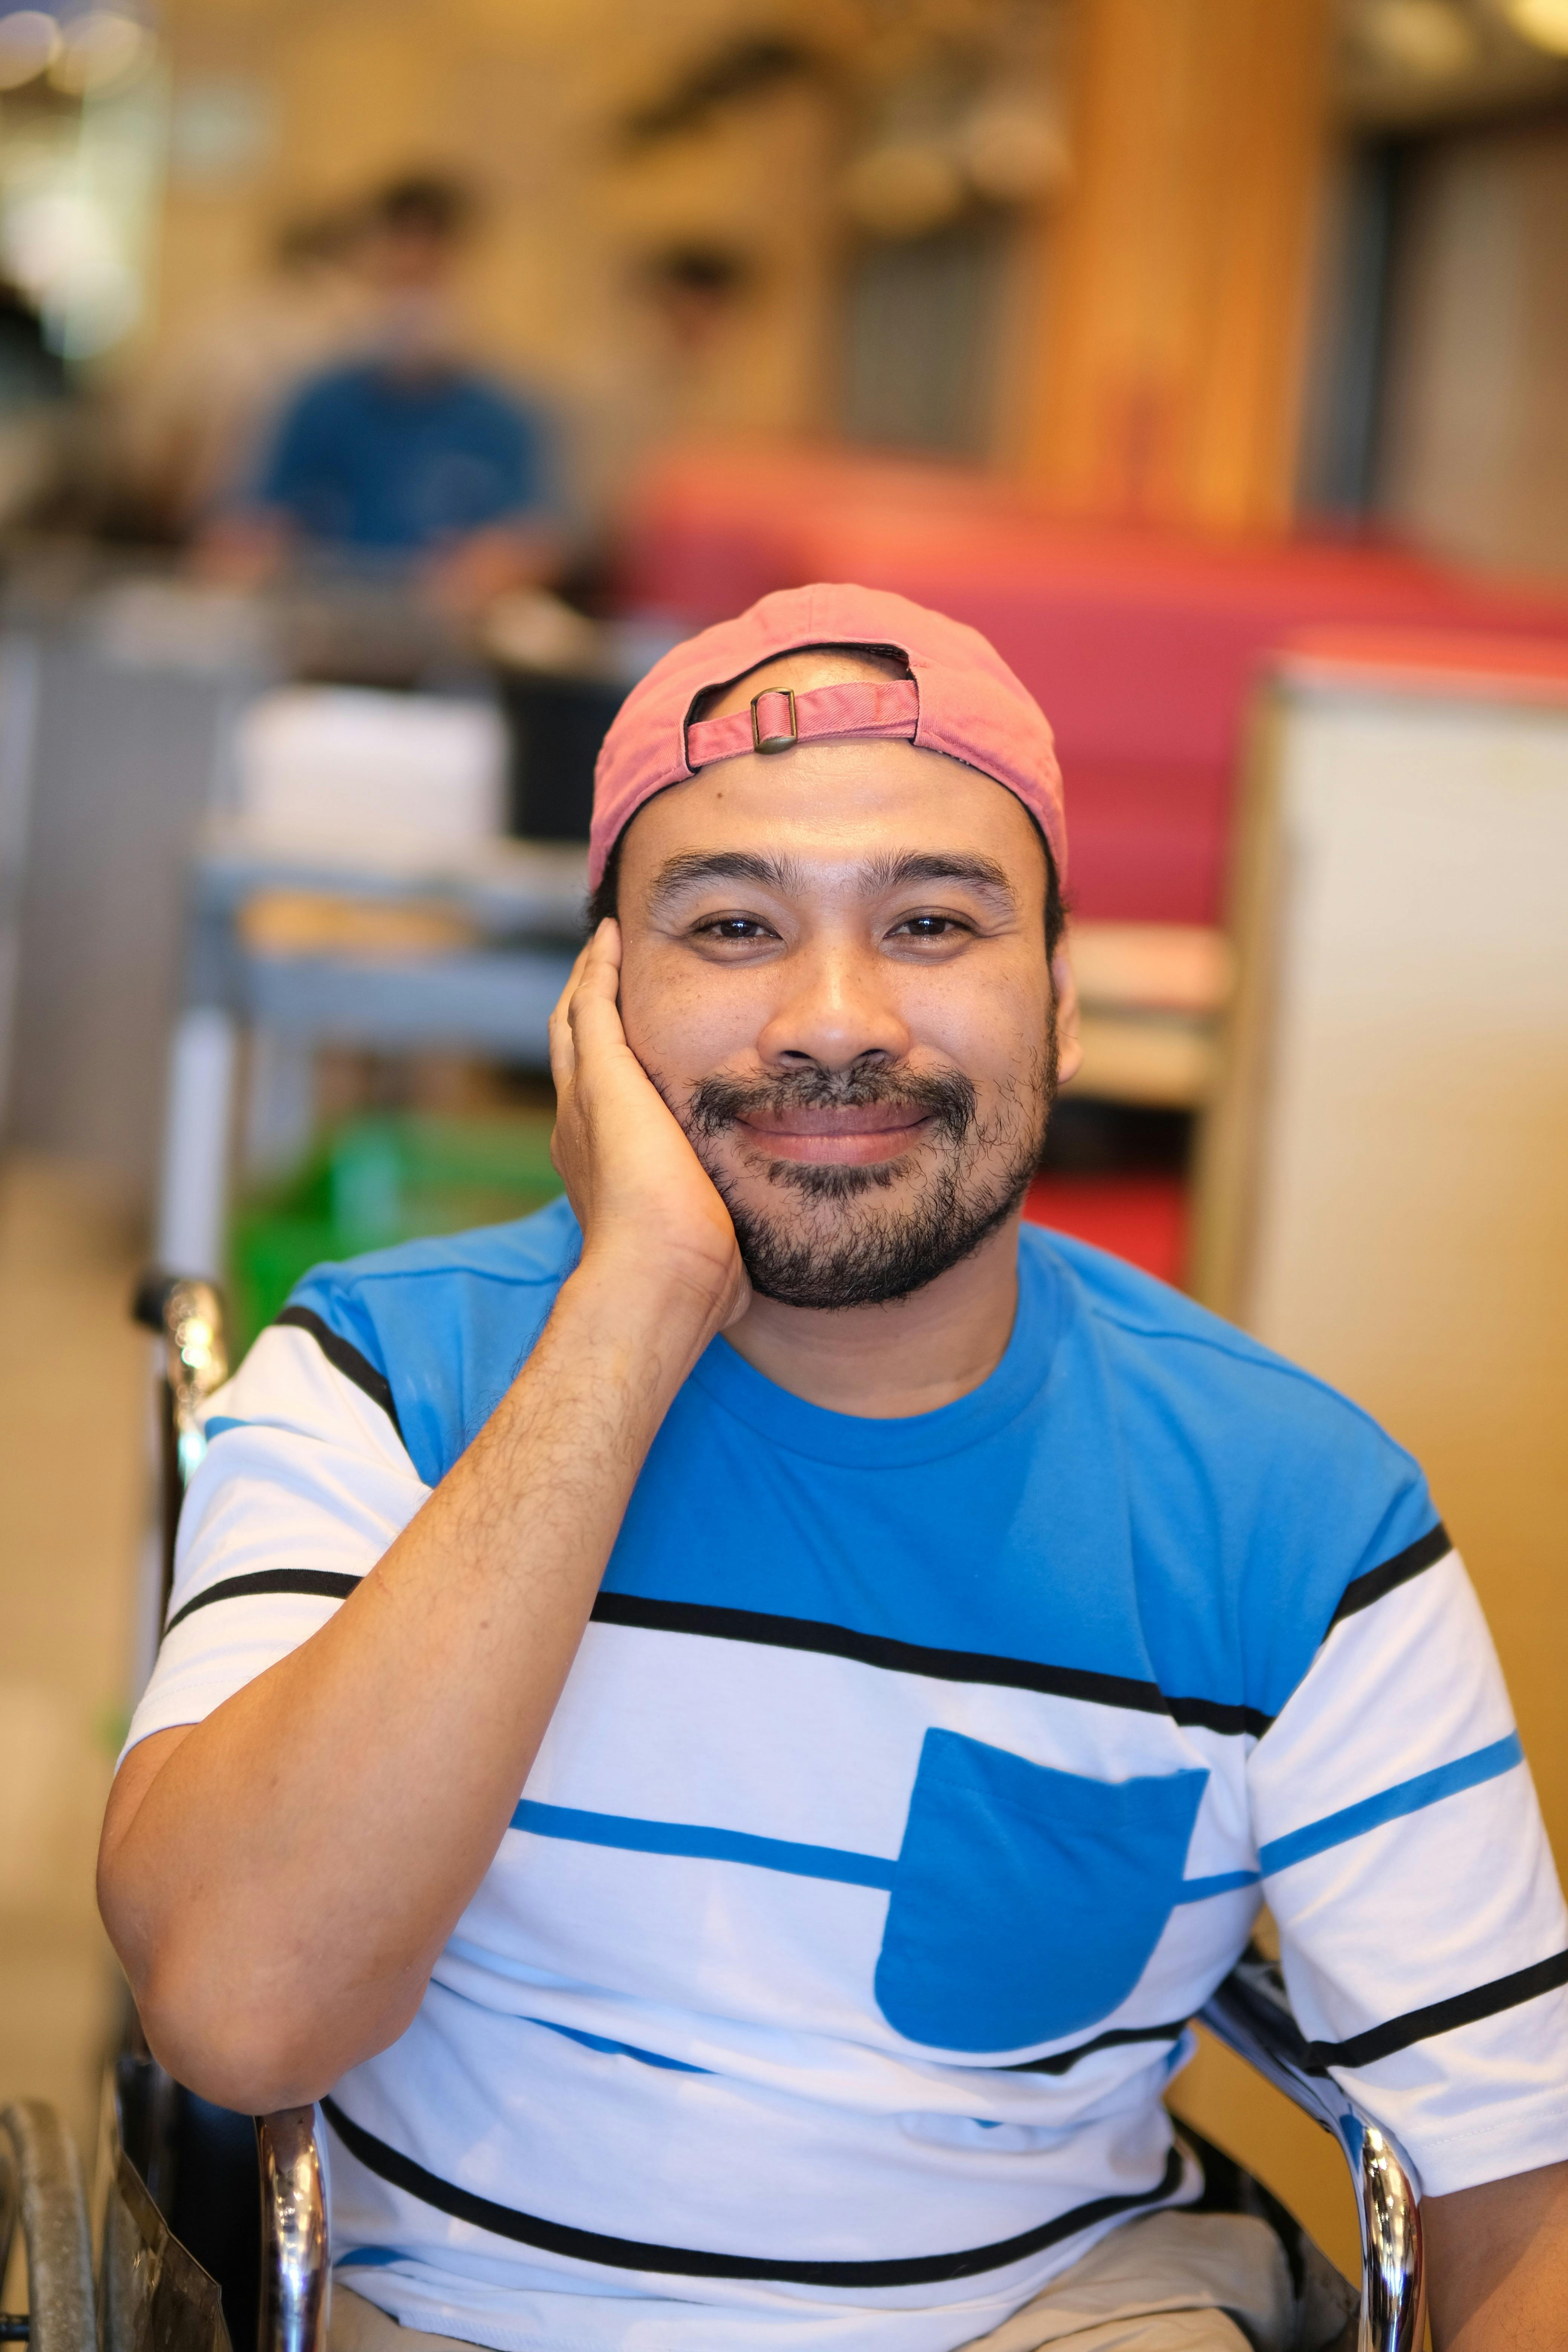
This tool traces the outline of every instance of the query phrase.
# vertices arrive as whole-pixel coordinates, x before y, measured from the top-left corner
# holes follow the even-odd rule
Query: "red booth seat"
[[[1083,1240],[1125,1259],[1174,1286],[1183,1280],[1187,1229],[1187,1190],[1180,1176],[1157,1173],[1071,1175],[1050,1172],[1035,1178],[1025,1203],[1025,1219]]]

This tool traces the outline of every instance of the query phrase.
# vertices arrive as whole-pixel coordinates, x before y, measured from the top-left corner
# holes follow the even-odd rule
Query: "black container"
[[[499,669],[497,681],[510,736],[508,830],[511,835],[539,841],[585,843],[589,836],[595,764],[606,730],[629,689],[628,682],[598,676],[555,673],[507,667]]]

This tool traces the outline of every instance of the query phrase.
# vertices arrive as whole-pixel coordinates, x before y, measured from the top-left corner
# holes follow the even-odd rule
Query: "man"
[[[316,1272],[217,1402],[187,1513],[171,1627],[110,1799],[101,1899],[153,2047],[183,2081],[242,2109],[323,2098],[332,2142],[338,2345],[381,2352],[417,2336],[625,2352],[1237,2347],[1321,2343],[1343,2315],[1297,2295],[1279,2241],[1258,2220],[1187,2211],[1200,2183],[1160,2104],[1192,2014],[1234,1962],[1266,1891],[1303,2028],[1420,2168],[1441,2352],[1568,2341],[1568,1978],[1563,1905],[1489,1637],[1414,1464],[1350,1404],[1160,1286],[1094,1251],[1018,1226],[1055,1084],[1077,1065],[1071,976],[1059,948],[1065,824],[1049,728],[984,640],[894,595],[821,586],[776,595],[669,654],[623,707],[600,761],[591,862],[600,921],[556,1012],[557,1156],[571,1200],[520,1224]]]
[[[545,425],[540,415],[461,360],[451,285],[473,210],[462,189],[440,178],[413,176],[395,182],[370,203],[359,233],[356,259],[374,308],[366,352],[307,380],[295,392],[276,425],[247,501],[209,531],[200,554],[208,573],[240,580],[262,579],[301,545],[366,563],[411,567],[430,598],[469,612],[502,591],[538,581],[560,557],[560,539]]]

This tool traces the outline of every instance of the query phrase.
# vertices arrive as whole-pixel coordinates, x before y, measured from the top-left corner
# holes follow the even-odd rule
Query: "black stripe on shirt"
[[[402,1441],[402,1433],[390,1381],[352,1343],[334,1330],[311,1308],[292,1305],[285,1307],[275,1319],[278,1326],[302,1329],[314,1338],[327,1360],[384,1411]]]
[[[247,1573],[223,1580],[199,1592],[173,1614],[164,1629],[166,1634],[198,1610],[216,1602],[258,1594],[292,1593],[337,1598],[347,1597],[363,1580],[357,1575],[322,1570],[279,1569]]]
[[[777,2282],[811,2286],[868,2289],[942,2283],[1006,2266],[1120,2214],[1157,2204],[1174,2196],[1184,2179],[1183,2158],[1173,2146],[1160,2180],[1149,2190],[1101,2197],[1016,2237],[955,2253],[865,2262],[773,2260],[668,2247],[581,2230],[502,2206],[440,2179],[348,2118],[330,2096],[321,2102],[323,2113],[349,2151],[370,2171],[429,2205],[496,2235],[580,2261],[647,2273]]]
[[[1441,1520],[1432,1529],[1388,1560],[1352,1580],[1346,1588],[1329,1623],[1330,1632],[1340,1621],[1370,1606],[1447,1556],[1453,1544]]]
[[[994,2071],[1030,2072],[1055,2074],[1065,2073],[1088,2055],[1105,2049],[1143,2042],[1175,2042],[1185,2030],[1188,2021],[1184,2020],[1139,2028],[1112,2029],[1080,2045],[1032,2061],[1012,2063]]]
[[[1260,1738],[1274,1718],[1258,1709],[1205,1699],[1167,1696],[1153,1682],[1026,1660],[927,1646],[865,1633],[836,1624],[727,1607],[601,1591],[591,1612],[595,1621],[641,1629],[676,1632],[839,1656],[878,1668],[952,1682],[1010,1687],[1173,1717],[1178,1724],[1201,1726],[1224,1733],[1253,1732]]]
[[[1568,1949],[1545,1960],[1436,2004],[1415,2011],[1339,2042],[1312,2042],[1307,2045],[1310,2070],[1320,2074],[1331,2066],[1358,2067],[1370,2064],[1426,2039],[1496,2015],[1533,2000],[1568,1983]]]

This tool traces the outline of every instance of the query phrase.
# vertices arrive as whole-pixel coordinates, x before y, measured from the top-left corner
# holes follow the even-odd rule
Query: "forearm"
[[[1552,2352],[1568,2346],[1568,2164],[1559,2163],[1424,2202],[1423,2214],[1430,2274],[1429,2295],[1435,2352]]]
[[[377,1567],[321,1632],[186,1735],[131,1807],[110,1807],[100,1871],[102,1906],[154,2048],[184,2080],[232,2105],[268,2105],[309,2098],[405,2027],[445,1939],[492,1860],[567,1675],[641,1464],[674,1393],[710,1333],[713,1314],[698,1293],[586,1264],[569,1280],[529,1361],[479,1435]]]

